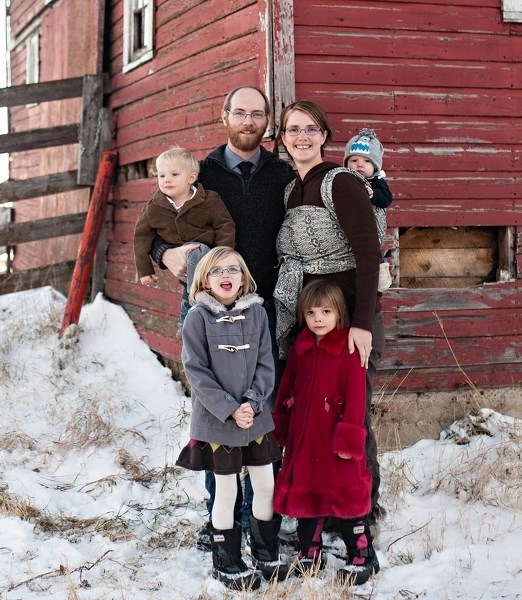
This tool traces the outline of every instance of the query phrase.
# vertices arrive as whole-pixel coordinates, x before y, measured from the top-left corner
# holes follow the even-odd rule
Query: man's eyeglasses
[[[249,113],[243,110],[226,110],[232,118],[236,120],[241,120],[241,121],[245,120],[248,115],[255,121],[260,121],[266,119],[266,113],[260,110]]]
[[[285,129],[285,133],[291,136],[295,137],[299,135],[303,131],[310,136],[315,136],[323,130],[318,126],[313,126],[311,125],[304,128],[300,128],[296,126],[293,126]]]
[[[225,271],[230,275],[234,275],[242,272],[241,266],[233,265],[226,268],[214,267],[209,271],[208,275],[212,277],[216,277],[221,276]]]

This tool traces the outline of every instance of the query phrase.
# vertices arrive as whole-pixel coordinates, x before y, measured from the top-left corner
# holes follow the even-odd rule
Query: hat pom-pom
[[[370,138],[377,138],[377,136],[374,130],[369,128],[363,128],[359,131],[359,135],[362,136],[366,136]]]

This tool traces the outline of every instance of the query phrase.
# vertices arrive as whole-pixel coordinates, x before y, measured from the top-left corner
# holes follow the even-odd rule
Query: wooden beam
[[[0,153],[8,153],[25,151],[70,144],[74,144],[78,142],[78,124],[65,125],[28,131],[0,135]]]
[[[82,117],[78,136],[79,140],[79,152],[78,183],[85,185],[93,185],[94,184],[100,160],[102,132],[104,113],[102,108],[103,102],[103,75],[86,75],[83,79]]]
[[[77,170],[20,180],[8,180],[0,184],[0,204],[55,194],[83,189],[87,186],[78,185],[77,180]]]
[[[19,106],[27,104],[35,103],[79,97],[82,95],[83,77],[78,77],[67,79],[8,87],[0,89],[0,106],[8,107]]]
[[[19,223],[10,223],[0,227],[0,246],[13,245],[21,243],[64,236],[82,232],[86,217],[86,213],[77,213],[68,215]]]
[[[44,286],[49,285],[65,294],[74,268],[75,261],[69,261],[48,266],[32,269],[26,271],[9,273],[0,275],[0,294],[12,293],[27,289],[32,289]]]
[[[294,13],[292,0],[275,0],[272,5],[272,23],[274,74],[274,104],[273,108],[275,123],[279,122],[281,112],[284,107],[295,100],[295,51],[294,28]]]

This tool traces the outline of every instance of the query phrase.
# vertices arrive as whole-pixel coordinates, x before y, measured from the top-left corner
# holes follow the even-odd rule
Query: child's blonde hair
[[[305,315],[307,311],[314,307],[326,306],[335,310],[338,316],[338,327],[343,327],[348,325],[348,317],[345,299],[340,287],[336,284],[321,279],[317,279],[311,281],[304,287],[299,295],[297,309],[299,324],[302,325],[306,324]]]
[[[199,163],[192,153],[185,149],[177,146],[175,146],[164,152],[159,155],[156,160],[156,169],[159,169],[161,164],[169,164],[175,162],[179,162],[184,170],[185,169],[189,172],[195,172],[198,176],[200,171]]]
[[[224,246],[217,246],[209,251],[199,262],[196,268],[189,296],[189,300],[192,305],[195,301],[195,297],[197,293],[204,291],[211,293],[207,278],[210,271],[221,261],[226,257],[232,254],[237,258],[237,262],[242,271],[243,283],[239,291],[238,297],[242,296],[249,293],[255,292],[257,288],[256,284],[242,256],[230,247]]]

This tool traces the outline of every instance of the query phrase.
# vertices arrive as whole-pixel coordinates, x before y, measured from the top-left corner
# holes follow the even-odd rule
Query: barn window
[[[505,22],[522,22],[522,0],[502,0],[502,17]]]
[[[124,0],[124,37],[123,72],[126,72],[153,58],[153,40],[154,36],[153,13],[153,0]]]
[[[26,84],[38,83],[39,79],[39,31],[29,36],[26,40]]]
[[[454,227],[448,228],[434,227],[432,228],[411,228],[399,230],[398,247],[398,255],[395,259],[400,287],[411,288],[462,288],[489,282],[509,280],[514,277],[514,228],[484,227]]]

